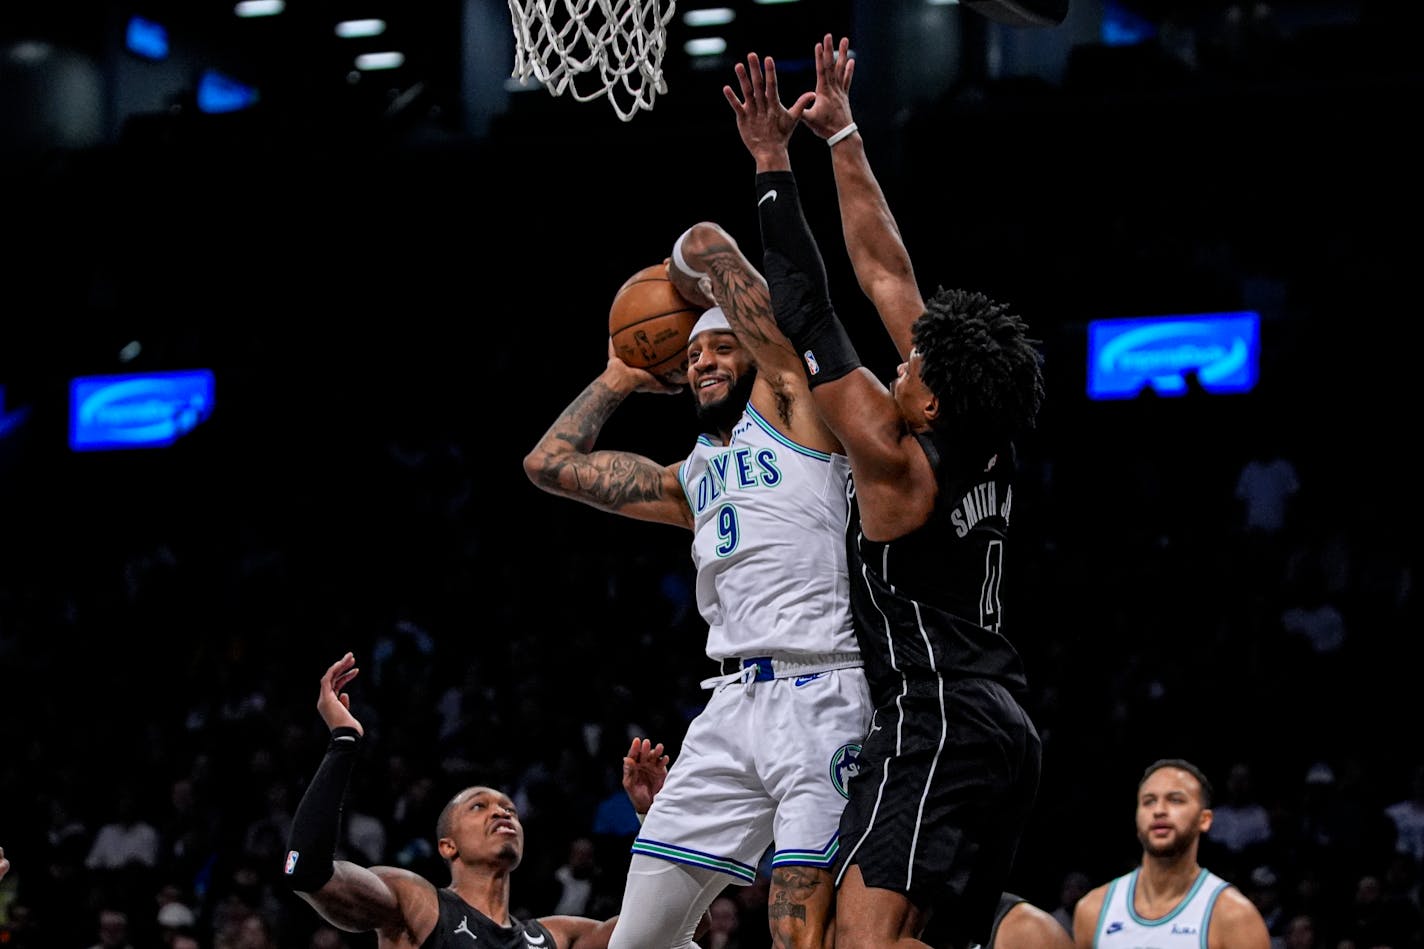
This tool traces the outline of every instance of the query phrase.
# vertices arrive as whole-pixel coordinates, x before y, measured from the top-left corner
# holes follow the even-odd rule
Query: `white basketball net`
[[[666,25],[674,14],[675,0],[509,0],[516,45],[513,77],[523,82],[532,75],[556,97],[567,91],[579,102],[607,95],[620,119],[628,121],[640,110],[651,110],[657,93],[667,92],[661,66],[666,44]]]

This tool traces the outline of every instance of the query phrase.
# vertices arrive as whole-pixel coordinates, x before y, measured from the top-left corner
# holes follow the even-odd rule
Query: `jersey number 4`
[[[993,632],[999,633],[1002,620],[1000,596],[1000,590],[1003,568],[1003,545],[1001,540],[992,540],[986,548],[984,581],[981,588],[979,609],[981,626]]]

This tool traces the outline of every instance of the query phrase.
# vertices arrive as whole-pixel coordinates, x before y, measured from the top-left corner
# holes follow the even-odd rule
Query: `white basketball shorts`
[[[858,667],[819,671],[809,665],[804,673],[788,672],[766,681],[725,682],[715,689],[704,710],[693,719],[662,790],[658,793],[631,852],[723,872],[742,885],[754,882],[760,865],[772,843],[771,865],[833,868],[839,848],[839,821],[847,797],[846,784],[857,767],[860,744],[869,726],[872,708],[864,670]]]

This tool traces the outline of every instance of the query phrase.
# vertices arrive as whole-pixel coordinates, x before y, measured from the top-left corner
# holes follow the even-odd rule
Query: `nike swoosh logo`
[[[546,941],[544,936],[533,937],[526,933],[524,935],[526,943],[531,946],[542,946]]]
[[[758,207],[769,199],[775,201],[777,197],[777,191],[774,189],[770,189],[758,200]]]
[[[826,672],[798,676],[794,681],[794,686],[799,687],[803,686],[826,675]]]

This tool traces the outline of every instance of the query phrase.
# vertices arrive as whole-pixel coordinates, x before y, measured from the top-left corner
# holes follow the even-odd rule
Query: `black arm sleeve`
[[[292,891],[312,893],[320,889],[334,874],[334,859],[342,804],[360,742],[360,735],[353,727],[333,728],[327,752],[294,813],[284,868],[284,881]]]
[[[776,323],[802,356],[810,386],[840,378],[862,364],[832,306],[824,263],[803,212],[793,172],[787,171],[760,172],[755,176],[763,250],[763,264]]]

